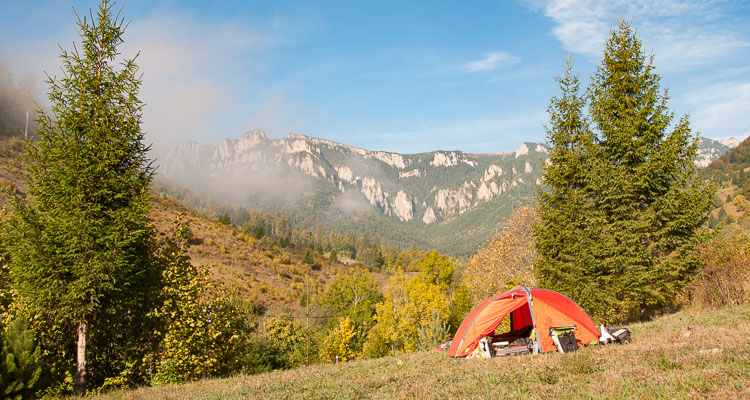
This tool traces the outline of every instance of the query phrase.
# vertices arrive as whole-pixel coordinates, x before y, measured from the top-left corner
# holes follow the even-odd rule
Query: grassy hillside
[[[630,325],[634,341],[628,345],[593,346],[572,354],[553,353],[534,356],[498,358],[487,360],[453,360],[446,353],[424,352],[332,365],[317,365],[305,368],[249,376],[241,375],[229,379],[207,380],[178,386],[145,388],[133,391],[120,391],[97,397],[97,399],[204,399],[262,398],[269,399],[347,398],[436,398],[504,398],[510,396],[521,396],[526,399],[563,398],[750,398],[750,340],[750,304],[713,311],[684,311],[648,322]]]
[[[302,262],[305,249],[292,246],[282,248],[275,240],[260,240],[241,234],[234,228],[189,210],[177,203],[157,194],[153,199],[151,217],[160,235],[168,233],[175,219],[181,215],[188,221],[194,237],[188,253],[194,265],[211,265],[211,276],[234,292],[258,313],[274,314],[281,310],[294,313],[299,311],[299,297],[307,288],[312,296],[338,271],[347,268],[351,260],[333,263],[319,255],[316,269]],[[23,196],[26,190],[24,161],[22,155],[23,141],[18,138],[0,138],[0,186],[12,185]],[[376,279],[381,282],[387,280],[383,274],[377,274]],[[5,204],[4,196],[0,195],[0,211]]]
[[[747,210],[750,206],[750,137],[739,145],[723,155],[701,171],[702,178],[713,181],[717,188],[717,198],[711,220],[712,226],[729,224],[734,222],[747,223]]]

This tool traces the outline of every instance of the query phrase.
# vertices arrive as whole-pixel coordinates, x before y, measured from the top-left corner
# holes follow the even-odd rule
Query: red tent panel
[[[490,334],[499,326],[505,316],[523,305],[527,303],[526,293],[518,286],[508,291],[503,293],[489,298],[473,309],[464,320],[455,335],[449,351],[449,355],[456,357],[464,356],[474,350],[482,337]]]
[[[465,356],[473,351],[482,337],[491,335],[509,313],[515,311],[512,315],[513,329],[519,329],[525,326],[532,325],[532,317],[529,307],[522,307],[528,303],[526,289],[519,285],[510,290],[487,299],[474,308],[464,320],[455,335],[448,354],[454,357]],[[588,344],[597,341],[599,336],[598,330],[589,316],[574,301],[559,293],[550,289],[528,289],[531,294],[533,306],[533,319],[543,352],[555,351],[556,348],[549,334],[549,328],[558,326],[575,325],[575,335],[577,340],[583,344]]]
[[[598,330],[591,319],[580,306],[562,294],[550,290],[542,289],[531,289],[535,320],[539,334],[542,352],[555,351],[556,349],[548,330],[552,327],[571,325],[576,325],[574,332],[577,340],[583,344],[587,344],[598,341],[599,334]]]

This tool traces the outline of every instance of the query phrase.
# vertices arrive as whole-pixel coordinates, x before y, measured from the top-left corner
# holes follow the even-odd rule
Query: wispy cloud
[[[541,142],[545,140],[543,127],[547,119],[547,115],[544,109],[536,109],[517,115],[506,114],[495,117],[485,117],[448,123],[436,121],[427,121],[414,129],[400,132],[371,132],[360,136],[367,141],[383,143],[383,147],[369,150],[379,150],[413,154],[438,150],[461,150],[466,152],[483,153],[494,153],[511,151],[525,141],[534,141]]]
[[[509,53],[502,51],[497,51],[495,52],[490,52],[484,55],[484,58],[467,63],[464,67],[467,73],[486,72],[493,71],[497,69],[509,66],[520,62],[521,59]]]
[[[668,70],[683,70],[715,62],[716,58],[729,55],[738,48],[749,47],[750,43],[720,21],[726,11],[721,8],[717,2],[665,0],[657,1],[640,0],[634,1],[617,0],[613,1],[583,0],[532,0],[525,3],[531,7],[543,13],[556,24],[551,31],[566,49],[594,60],[600,57],[602,48],[611,28],[622,18],[630,19],[643,39],[647,52],[653,50],[657,57],[660,68]]]
[[[242,130],[241,121],[229,121],[227,115],[242,115],[242,112],[227,112],[241,102],[251,88],[263,64],[258,62],[254,69],[248,61],[262,59],[263,50],[285,44],[287,40],[280,32],[280,28],[274,21],[249,27],[230,20],[216,21],[206,19],[191,13],[182,13],[171,10],[163,10],[154,12],[130,25],[126,34],[127,40],[122,49],[124,56],[131,57],[139,52],[137,62],[144,76],[141,97],[145,103],[143,127],[149,138],[158,148],[191,139],[195,140],[205,138],[218,131],[224,131],[219,137],[233,134],[227,130]]]
[[[750,126],[750,116],[748,112],[750,108],[750,81],[731,81],[712,85],[690,92],[684,100],[692,108],[697,111],[692,114],[693,126],[699,127],[702,135],[716,138],[735,137],[747,137]]]

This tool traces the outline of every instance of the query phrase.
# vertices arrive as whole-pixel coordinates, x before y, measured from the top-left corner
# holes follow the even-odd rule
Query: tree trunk
[[[77,362],[74,387],[74,393],[78,396],[83,396],[86,391],[86,380],[87,376],[86,369],[86,349],[88,325],[86,321],[81,321],[78,326]]]

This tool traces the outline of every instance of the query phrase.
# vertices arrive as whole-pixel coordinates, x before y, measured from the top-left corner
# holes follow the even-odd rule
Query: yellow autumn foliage
[[[351,318],[348,316],[341,320],[338,327],[332,330],[324,340],[321,346],[320,353],[320,358],[327,361],[332,362],[336,361],[336,356],[341,361],[348,361],[355,358],[354,340],[356,335],[355,326]]]
[[[419,344],[419,331],[423,325],[431,324],[434,313],[438,313],[442,322],[446,323],[449,315],[448,301],[438,285],[430,282],[423,276],[408,277],[402,272],[398,272],[389,281],[386,291],[385,300],[376,306],[376,326],[372,328],[379,333],[378,340],[385,340],[393,350],[406,351],[415,351]]]
[[[532,263],[535,255],[535,241],[533,233],[533,226],[538,219],[535,209],[528,207],[516,209],[501,231],[497,232],[478,252],[471,260],[465,272],[465,282],[471,290],[475,300],[478,301],[502,292],[518,284],[533,286],[535,282]]]

